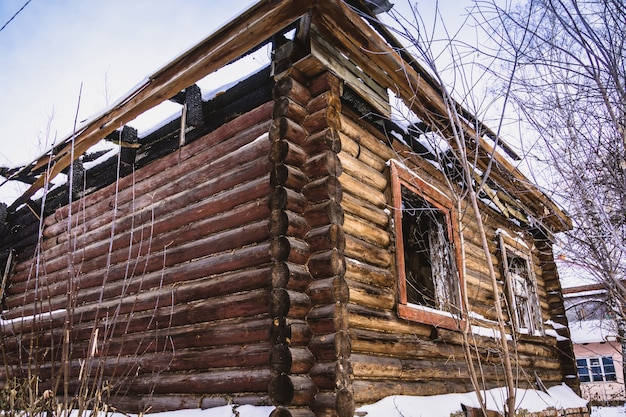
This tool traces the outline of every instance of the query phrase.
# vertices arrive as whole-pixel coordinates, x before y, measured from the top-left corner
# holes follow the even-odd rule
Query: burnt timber
[[[396,49],[397,40],[366,22],[356,11],[369,12],[360,2],[288,0],[261,2],[150,77],[145,84],[87,123],[79,133],[18,172],[21,178],[32,178],[30,189],[2,214],[1,262],[7,266],[3,288],[3,343],[7,364],[0,373],[2,379],[20,375],[28,366],[36,368],[45,388],[77,390],[84,381],[110,381],[111,403],[127,411],[209,407],[233,402],[276,406],[274,416],[353,416],[355,407],[393,394],[422,395],[471,391],[467,361],[480,362],[486,389],[503,385],[502,359],[493,337],[473,333],[472,357],[467,358],[459,322],[409,319],[402,312],[398,267],[397,234],[394,223],[392,166],[412,173],[448,198],[453,193],[446,178],[454,178],[454,164],[442,169],[432,162],[439,157],[391,121],[390,89],[432,130],[449,134],[441,91],[424,69]],[[482,195],[481,207],[490,244],[491,259],[482,256],[475,220],[463,201],[457,225],[463,248],[462,283],[466,300],[460,322],[489,329],[496,319],[493,306],[507,289],[496,295],[488,284],[486,262],[494,263],[501,283],[505,282],[499,231],[504,230],[527,246],[542,325],[562,324],[551,329],[557,336],[511,331],[520,388],[567,383],[577,390],[576,372],[550,236],[571,226],[568,217],[532,184],[491,144],[473,129],[477,124],[466,113],[462,122],[469,148],[478,155],[477,167],[484,171],[493,156],[495,161]],[[203,102],[196,81],[268,42],[272,45],[273,63],[216,97]],[[141,138],[131,126],[135,117],[167,99],[184,105],[182,115]],[[120,144],[120,153],[86,170],[82,165],[102,156],[88,150],[102,139]],[[30,199],[44,185],[46,176],[72,172],[72,185],[51,190],[44,199]]]

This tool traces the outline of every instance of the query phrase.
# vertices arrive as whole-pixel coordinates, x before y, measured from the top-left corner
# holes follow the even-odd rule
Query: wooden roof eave
[[[448,115],[448,109],[439,89],[432,85],[434,81],[430,75],[417,64],[415,59],[411,59],[411,64],[377,32],[370,26],[352,9],[340,0],[318,1],[313,14],[313,22],[325,35],[334,39],[337,43],[337,47],[344,47],[343,52],[382,86],[398,92],[406,105],[418,114],[426,112],[442,115]],[[472,125],[462,119],[461,123],[465,137],[474,139],[483,156],[478,162],[482,165],[481,169],[486,168],[490,158],[493,158],[491,178],[505,188],[526,207],[535,211],[530,215],[554,233],[564,231],[572,227],[571,219],[547,196],[542,192],[504,156],[495,151],[495,147],[479,135]]]
[[[313,7],[314,0],[260,0],[241,15],[225,25],[202,41],[185,52],[147,78],[114,104],[98,115],[89,119],[78,131],[70,135],[55,147],[55,152],[48,151],[29,166],[32,172],[45,167],[45,172],[8,208],[13,211],[26,201],[45,185],[46,180],[51,180],[70,165],[76,159],[103,138],[118,128],[131,121],[144,112],[152,108],[252,49],[295,21]]]

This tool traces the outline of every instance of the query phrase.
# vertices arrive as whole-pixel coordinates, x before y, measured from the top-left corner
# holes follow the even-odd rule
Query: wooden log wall
[[[347,323],[350,350],[343,372],[351,378],[354,403],[370,403],[388,395],[400,394],[415,395],[429,395],[473,390],[469,379],[462,334],[458,331],[400,319],[397,314],[397,288],[394,251],[394,234],[390,223],[391,207],[387,161],[394,158],[401,161],[438,188],[445,190],[447,186],[441,172],[406,146],[398,142],[391,143],[378,126],[367,122],[358,109],[368,108],[368,112],[375,113],[373,105],[363,96],[358,106],[345,101],[335,106],[333,116],[342,147],[337,156],[341,169],[338,180],[342,195],[343,223],[340,223],[345,242],[343,253],[345,268],[342,281],[347,285],[348,299],[332,310],[335,315],[334,323]],[[472,317],[472,325],[495,329],[494,303],[496,299],[492,291],[474,218],[469,209],[464,208],[460,215],[465,259],[465,281]],[[555,338],[516,335],[510,349],[516,353],[515,367],[520,387],[535,387],[538,380],[549,386],[560,383],[565,375],[560,367]],[[470,334],[474,361],[481,371],[481,377],[487,388],[503,385],[502,361],[496,341],[491,337]],[[481,207],[486,223],[491,255],[487,261],[493,263],[500,282],[504,282],[496,230],[501,229],[523,234],[528,242],[533,242],[531,237],[484,203]],[[533,247],[532,256],[544,321],[550,318],[546,283],[544,279],[545,260],[541,262],[538,249]],[[501,284],[499,298],[505,304],[504,288]]]
[[[61,394],[66,380],[70,391],[98,380],[116,382],[110,389],[127,411],[141,411],[142,404],[158,404],[152,411],[179,403],[197,407],[205,396],[239,397],[244,402],[259,404],[268,403],[268,388],[273,376],[273,364],[280,364],[284,353],[270,343],[273,313],[283,314],[284,305],[290,306],[286,318],[303,320],[307,301],[297,297],[291,305],[286,300],[297,285],[299,269],[286,271],[297,276],[282,292],[272,291],[272,281],[277,279],[276,257],[282,258],[283,248],[270,238],[286,224],[292,234],[303,233],[296,218],[272,217],[270,209],[283,194],[271,192],[272,163],[268,159],[272,144],[269,139],[274,103],[269,101],[239,116],[174,153],[162,157],[109,186],[61,208],[43,220],[43,239],[38,256],[16,263],[5,296],[6,310],[2,327],[4,351],[10,373],[19,375],[26,365],[39,370],[43,388],[53,388],[56,380]],[[294,361],[305,374],[306,348],[295,349]],[[66,366],[61,366],[62,357],[70,358]],[[269,309],[268,299],[277,300]],[[291,254],[284,259],[290,265]]]

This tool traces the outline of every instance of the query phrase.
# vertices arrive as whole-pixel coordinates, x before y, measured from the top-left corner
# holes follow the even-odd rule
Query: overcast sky
[[[62,140],[71,132],[77,107],[80,121],[101,110],[127,92],[140,81],[253,4],[253,0],[208,1],[204,0],[31,0],[24,8],[0,33],[0,166],[14,167],[30,162],[42,154],[53,142]],[[4,25],[28,0],[0,0],[0,26]],[[0,190],[0,201],[11,203],[25,188],[2,186]],[[454,7],[446,9],[452,22],[464,13],[457,0],[443,0]],[[403,6],[404,0],[398,0],[396,8]],[[82,83],[81,104],[77,106]],[[426,8],[431,7],[430,2],[423,2]]]

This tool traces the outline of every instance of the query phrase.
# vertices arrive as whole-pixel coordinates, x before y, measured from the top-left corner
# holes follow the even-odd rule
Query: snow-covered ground
[[[592,410],[591,417],[626,417],[626,412],[623,406],[618,407],[593,407]]]
[[[356,410],[358,416],[377,417],[448,417],[452,414],[461,412],[461,403],[474,408],[479,406],[475,392],[422,397],[408,396],[393,396],[382,399],[376,403],[360,407]],[[586,401],[579,397],[565,384],[549,388],[548,392],[518,389],[516,393],[516,407],[531,412],[538,412],[552,407],[557,409],[586,407]],[[150,414],[149,417],[269,417],[274,407],[268,406],[230,405],[203,410],[196,409]],[[506,390],[501,388],[481,392],[489,409],[502,411],[506,396]],[[625,407],[594,407],[591,417],[626,417]],[[109,414],[101,417],[128,417],[128,414]],[[77,415],[72,413],[71,417]]]

